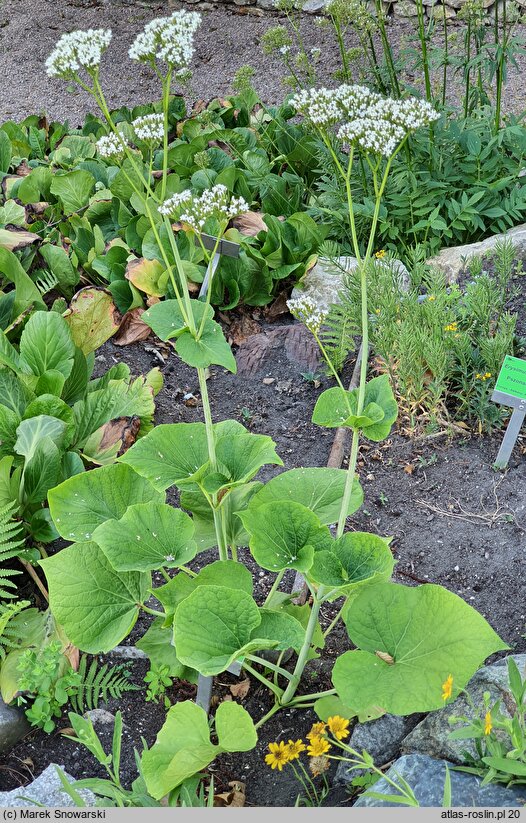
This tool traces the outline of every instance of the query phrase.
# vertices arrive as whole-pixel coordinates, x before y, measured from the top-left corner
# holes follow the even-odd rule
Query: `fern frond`
[[[24,540],[22,537],[22,525],[12,518],[17,508],[14,502],[0,508],[0,565],[17,556],[24,544]],[[0,598],[5,599],[11,599],[16,596],[13,590],[16,590],[16,585],[10,578],[22,573],[20,571],[9,568],[4,568],[0,567]]]
[[[344,303],[331,305],[330,309],[320,333],[320,339],[334,369],[338,372],[342,370],[350,353],[355,350],[355,343],[354,338],[360,333],[352,313],[349,310],[348,304]]]
[[[137,690],[140,688],[129,681],[129,673],[126,663],[111,667],[107,663],[99,668],[97,660],[93,659],[88,669],[88,663],[86,655],[82,655],[79,664],[78,671],[81,681],[75,692],[70,698],[70,702],[74,711],[82,715],[87,710],[97,708],[100,702],[107,703],[110,698],[120,698],[124,692]]]
[[[23,600],[7,604],[0,604],[0,661],[4,659],[8,651],[14,648],[18,645],[19,635],[19,627],[11,626],[10,624],[14,617],[25,609],[31,605],[29,601]]]

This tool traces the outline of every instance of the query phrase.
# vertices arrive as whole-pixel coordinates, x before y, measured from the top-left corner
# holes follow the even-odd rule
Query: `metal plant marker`
[[[526,360],[506,355],[491,398],[495,402],[512,407],[513,411],[499,451],[494,464],[496,468],[502,469],[506,467],[526,416]]]
[[[212,251],[215,249],[217,244],[217,249],[207,268],[206,274],[200,289],[199,298],[206,297],[210,281],[211,281],[219,264],[221,255],[235,258],[239,257],[240,245],[227,240],[222,239],[217,243],[218,238],[214,236],[201,233],[200,238],[203,245],[207,250]]]

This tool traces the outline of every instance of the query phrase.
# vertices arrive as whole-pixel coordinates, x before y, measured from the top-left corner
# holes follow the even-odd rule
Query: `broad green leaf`
[[[463,688],[485,659],[494,652],[508,648],[481,615],[456,595],[437,585],[425,585],[412,588],[392,583],[380,583],[365,588],[350,604],[346,614],[347,631],[357,650],[346,652],[337,659],[333,672],[333,682],[341,699],[356,713],[377,707],[391,713],[401,715],[434,710],[443,705],[441,684],[452,674],[455,691]],[[392,662],[386,662],[385,655],[391,656]]]
[[[44,570],[48,584],[51,612],[71,643],[83,651],[94,654],[111,651],[130,632],[137,619],[140,604],[144,602],[150,582],[150,575],[133,572],[118,572],[113,568],[100,548],[95,543],[90,542],[71,546],[40,562]]]
[[[78,271],[73,266],[69,256],[65,250],[60,246],[49,243],[45,243],[40,248],[40,253],[57,279],[59,287],[64,288],[70,288],[76,285],[79,281],[80,276]]]
[[[8,199],[0,209],[0,224],[5,225],[23,226],[26,222],[26,215],[25,208],[12,199]]]
[[[163,567],[174,568],[185,564],[194,558],[198,548],[193,538],[194,526],[190,517],[182,511],[166,504],[149,502],[131,505],[120,520],[109,520],[97,527],[93,534],[93,540],[100,546],[115,569],[119,571],[145,571],[159,569]]]
[[[261,622],[260,611],[251,596],[244,592],[213,585],[200,586],[181,602],[176,610],[174,618],[174,641],[179,659],[186,665],[195,668],[204,675],[215,675],[225,670],[238,656],[241,650],[248,645],[253,631]]]
[[[0,456],[5,456],[12,455],[17,438],[17,431],[20,421],[20,417],[18,413],[5,406],[0,403]]]
[[[15,372],[20,372],[23,370],[19,355],[16,349],[9,341],[4,332],[0,330],[0,363],[10,368]]]
[[[32,393],[29,390],[14,374],[6,369],[0,369],[0,398],[3,405],[18,415],[22,416],[26,407],[33,397]]]
[[[287,568],[291,568],[306,573],[312,565],[314,553],[327,547],[333,541],[328,528],[322,525],[316,515],[300,503],[284,501],[277,501],[246,510],[238,515],[251,536],[249,545],[254,558],[259,565],[274,572]]]
[[[14,448],[16,453],[24,456],[27,461],[31,459],[41,438],[49,437],[57,446],[63,443],[66,428],[66,424],[63,420],[43,414],[41,415],[24,420],[20,423],[17,429],[17,438]]]
[[[14,284],[16,288],[16,296],[13,311],[15,316],[20,314],[24,311],[32,304],[36,307],[44,309],[46,308],[40,293],[14,253],[0,244],[0,272],[6,279]]]
[[[312,422],[318,425],[326,427],[349,427],[363,432],[364,436],[373,441],[380,441],[387,437],[397,417],[397,405],[389,381],[388,375],[382,375],[371,380],[366,385],[363,412],[357,416],[358,389],[347,391],[337,387],[326,390],[318,398],[312,416]]]
[[[178,300],[173,299],[156,303],[143,313],[141,318],[161,340],[169,341],[178,337],[190,329],[184,317]],[[205,315],[207,319],[213,319],[214,312],[211,306],[198,300],[189,300],[195,324],[197,328]]]
[[[42,415],[46,415],[61,420],[65,423],[64,436],[64,442],[67,446],[71,441],[75,430],[75,421],[73,411],[65,402],[58,397],[52,394],[41,394],[28,404],[23,415],[23,419],[28,419]]]
[[[11,141],[5,131],[0,130],[0,172],[3,174],[8,172],[11,162],[12,154]]]
[[[258,471],[263,466],[269,464],[284,465],[282,460],[275,451],[275,444],[271,437],[249,433],[236,433],[236,434],[219,437],[216,444],[216,456],[223,472],[224,469],[228,480],[226,486],[248,482]]]
[[[22,333],[20,341],[20,355],[22,359],[36,376],[42,375],[49,370],[59,371],[66,379],[72,371],[75,348],[67,324],[61,315],[55,312],[47,312],[39,311],[31,316]]]
[[[330,695],[318,699],[314,704],[314,710],[319,719],[326,723],[329,717],[338,716],[348,719],[354,718],[355,714],[356,713],[349,709],[337,695]]]
[[[232,752],[245,752],[254,748],[257,742],[258,736],[251,717],[245,709],[236,702],[221,702],[217,709],[215,717],[215,726],[219,746],[223,751]]]
[[[183,665],[179,660],[172,642],[173,631],[172,627],[164,627],[164,617],[159,617],[154,619],[147,631],[135,644],[136,648],[140,649],[148,655],[152,668],[168,667],[168,676],[188,681],[193,683],[197,682],[198,672]]]
[[[39,234],[32,232],[19,229],[15,230],[10,229],[0,228],[0,247],[10,252],[19,251],[27,247],[40,240]]]
[[[282,650],[292,648],[299,653],[305,638],[305,631],[301,623],[293,616],[284,611],[275,611],[270,609],[260,608],[261,622],[253,632],[251,642],[259,639],[266,641],[262,646],[263,649],[267,641],[274,641],[274,648]]]
[[[89,436],[98,430],[103,425],[116,418],[137,416],[143,420],[150,420],[153,416],[155,408],[152,391],[146,386],[143,378],[138,378],[131,383],[124,381],[110,381],[106,387],[89,392],[85,399],[74,404],[74,413],[76,424],[75,438],[74,442],[80,449],[84,446]]]
[[[44,395],[52,395],[58,398],[61,397],[66,380],[64,374],[57,370],[51,369],[40,375],[37,381],[34,392],[37,396]]]
[[[253,588],[252,576],[248,569],[237,561],[227,560],[229,561],[216,561],[205,566],[196,577],[191,577],[181,572],[164,585],[155,589],[155,596],[162,604],[167,614],[173,613],[180,602],[190,594],[198,587],[204,585],[211,585],[222,586],[247,593],[252,596]]]
[[[394,559],[389,547],[389,541],[374,534],[362,532],[348,532],[338,539],[333,541],[329,549],[315,553],[313,563],[308,573],[311,579],[325,586],[339,589],[338,596],[344,594],[348,595],[359,586],[388,579],[392,573],[394,565]]]
[[[133,467],[138,474],[147,478],[156,489],[164,490],[176,484],[179,488],[197,489],[195,478],[209,460],[208,445],[205,425],[201,423],[160,424],[138,441],[121,457],[120,461]],[[213,426],[216,438],[238,432],[246,434],[246,429],[235,421],[224,421]]]
[[[32,504],[43,503],[46,499],[49,490],[55,486],[60,478],[61,462],[61,453],[51,438],[47,436],[39,439],[30,459],[26,461],[23,473],[24,489],[24,498],[26,503]]]
[[[88,287],[82,289],[75,295],[64,317],[70,329],[72,339],[75,345],[86,355],[94,351],[98,348],[116,332],[120,324],[120,319],[111,295],[102,289]]]
[[[159,800],[187,779],[205,768],[221,751],[220,747],[211,743],[207,715],[201,707],[190,701],[185,701],[172,706],[169,710],[164,724],[157,736],[156,741],[150,749],[143,752],[141,759],[141,769],[148,791],[155,799]]]
[[[161,297],[165,295],[168,281],[168,274],[163,264],[156,260],[148,260],[144,258],[132,260],[128,263],[125,276],[135,287],[146,294]]]
[[[509,758],[492,756],[487,756],[482,758],[483,762],[492,768],[505,774],[516,776],[525,777],[526,775],[526,763]]]
[[[327,525],[334,523],[338,520],[342,499],[347,477],[347,471],[341,469],[321,468],[297,468],[282,473],[270,479],[257,493],[251,501],[251,508],[256,508],[261,505],[275,501],[284,500],[301,503],[317,515],[322,524]],[[350,515],[359,509],[363,502],[363,491],[356,475],[346,516]]]
[[[55,174],[51,183],[50,189],[51,193],[60,200],[66,214],[78,211],[88,204],[90,195],[95,185],[95,178],[88,172],[84,170],[76,170],[62,174]]]
[[[233,489],[221,499],[220,507],[224,524],[227,545],[244,546],[248,544],[249,538],[240,519],[237,514],[247,508],[253,496],[263,486],[260,482],[254,481]],[[217,545],[217,539],[212,508],[201,491],[182,491],[180,498],[180,506],[192,512],[195,529],[195,539],[200,551],[213,547]]]
[[[175,348],[182,360],[187,364],[195,368],[206,368],[213,364],[222,366],[235,374],[237,370],[236,360],[219,324],[210,319],[206,319],[201,336],[198,341],[190,332],[185,332],[178,337]]]
[[[78,542],[91,541],[94,530],[101,524],[108,520],[118,520],[124,515],[129,506],[138,503],[155,503],[164,502],[164,494],[154,489],[152,485],[126,465],[115,464],[75,475],[50,491],[48,498],[51,515],[60,535],[67,540]]]

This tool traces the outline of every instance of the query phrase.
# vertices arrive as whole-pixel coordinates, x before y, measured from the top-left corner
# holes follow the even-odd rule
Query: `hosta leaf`
[[[255,560],[261,566],[274,572],[291,567],[301,572],[307,572],[312,564],[314,552],[325,548],[333,542],[328,528],[322,525],[316,515],[304,506],[295,502],[281,501],[270,503],[242,512],[238,515],[251,536],[249,546]]]
[[[215,675],[225,670],[236,658],[240,652],[249,642],[253,631],[261,622],[260,612],[252,597],[244,592],[226,588],[221,586],[208,585],[200,586],[181,602],[176,610],[174,618],[174,641],[179,659],[186,665],[195,668],[204,675]]]
[[[195,478],[208,461],[209,457],[205,425],[201,423],[160,424],[136,443],[121,457],[120,461],[133,467],[137,473],[147,478],[160,491],[175,485],[181,488],[197,489]],[[246,429],[235,421],[224,421],[213,426],[216,438],[238,432],[246,434]]]
[[[122,571],[145,571],[158,569],[162,567],[174,568],[190,561],[197,553],[197,546],[193,538],[194,526],[190,517],[182,511],[166,504],[149,502],[131,505],[120,520],[109,520],[97,527],[93,534],[93,540],[100,546],[115,569]]]
[[[91,541],[94,530],[101,524],[108,520],[118,520],[124,515],[129,506],[137,503],[164,502],[164,494],[158,491],[146,480],[134,472],[130,467],[119,463],[73,476],[49,492],[49,506],[55,524],[60,535],[68,540],[78,542]]]
[[[509,648],[498,636],[483,617],[456,595],[437,585],[425,585],[412,588],[392,583],[381,583],[365,588],[350,604],[345,619],[348,633],[357,650],[344,653],[337,659],[333,672],[333,680],[338,696],[356,713],[380,707],[386,712],[401,715],[434,710],[443,705],[441,684],[452,674],[455,691],[463,688],[485,659],[496,651]]]
[[[65,316],[74,343],[86,356],[98,348],[116,332],[120,324],[120,317],[110,294],[102,289],[90,287],[82,289],[75,295]]]
[[[387,540],[374,534],[362,532],[349,532],[333,542],[328,550],[315,553],[313,563],[308,573],[310,578],[316,582],[332,588],[336,587],[340,589],[338,596],[344,593],[348,595],[359,586],[391,577],[394,565],[394,559]]]
[[[94,654],[111,651],[128,634],[135,623],[139,612],[139,606],[147,596],[147,590],[150,583],[150,575],[133,572],[118,572],[113,568],[100,548],[94,543],[88,542],[71,546],[40,562],[47,579],[50,598],[50,607],[56,621],[61,626],[70,642],[83,651]]]
[[[261,505],[274,501],[285,500],[301,503],[317,515],[321,523],[327,525],[334,523],[338,520],[347,475],[347,471],[341,469],[321,468],[297,468],[282,473],[270,479],[257,493],[251,501],[251,508],[256,508]],[[354,482],[350,500],[346,515],[352,514],[359,509],[363,502],[363,491],[356,475]]]
[[[42,375],[49,370],[57,370],[67,378],[72,371],[75,348],[68,327],[63,317],[59,313],[38,311],[31,316],[22,333],[20,341],[20,355],[22,359],[36,376]]]

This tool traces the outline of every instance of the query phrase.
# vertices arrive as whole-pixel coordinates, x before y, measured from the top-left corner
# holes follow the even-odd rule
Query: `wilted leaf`
[[[40,240],[39,235],[32,232],[20,230],[14,231],[2,228],[4,229],[0,229],[0,246],[9,250],[10,251],[17,251]]]
[[[244,807],[245,803],[245,784],[239,781],[232,781],[228,784],[231,789],[231,791],[214,795],[214,807]]]
[[[149,295],[160,297],[165,295],[168,276],[163,265],[157,260],[148,260],[144,258],[140,258],[129,262],[126,269],[125,276],[132,284],[141,291]]]
[[[144,308],[136,308],[126,312],[113,341],[116,345],[123,346],[146,340],[151,333],[151,329],[147,324],[142,321],[141,317],[144,312]]]
[[[240,699],[244,699],[248,693],[250,688],[251,682],[249,678],[245,678],[245,679],[237,683],[230,686],[230,691],[232,696]]]
[[[89,437],[83,449],[83,455],[93,463],[99,465],[106,465],[113,462],[136,442],[142,420],[137,416],[131,417],[121,417],[110,421],[102,426]]]
[[[256,236],[261,231],[268,231],[268,228],[263,219],[262,213],[249,211],[234,218],[232,222],[233,227],[237,229],[243,236]]]
[[[252,335],[261,333],[262,330],[260,325],[247,314],[243,313],[240,318],[234,321],[230,326],[228,330],[228,342],[231,344],[240,345],[246,341]]]
[[[69,309],[64,316],[70,328],[71,334],[76,346],[86,355],[97,349],[116,332],[120,324],[120,316],[110,294],[103,289],[92,287],[82,289],[74,295]]]

